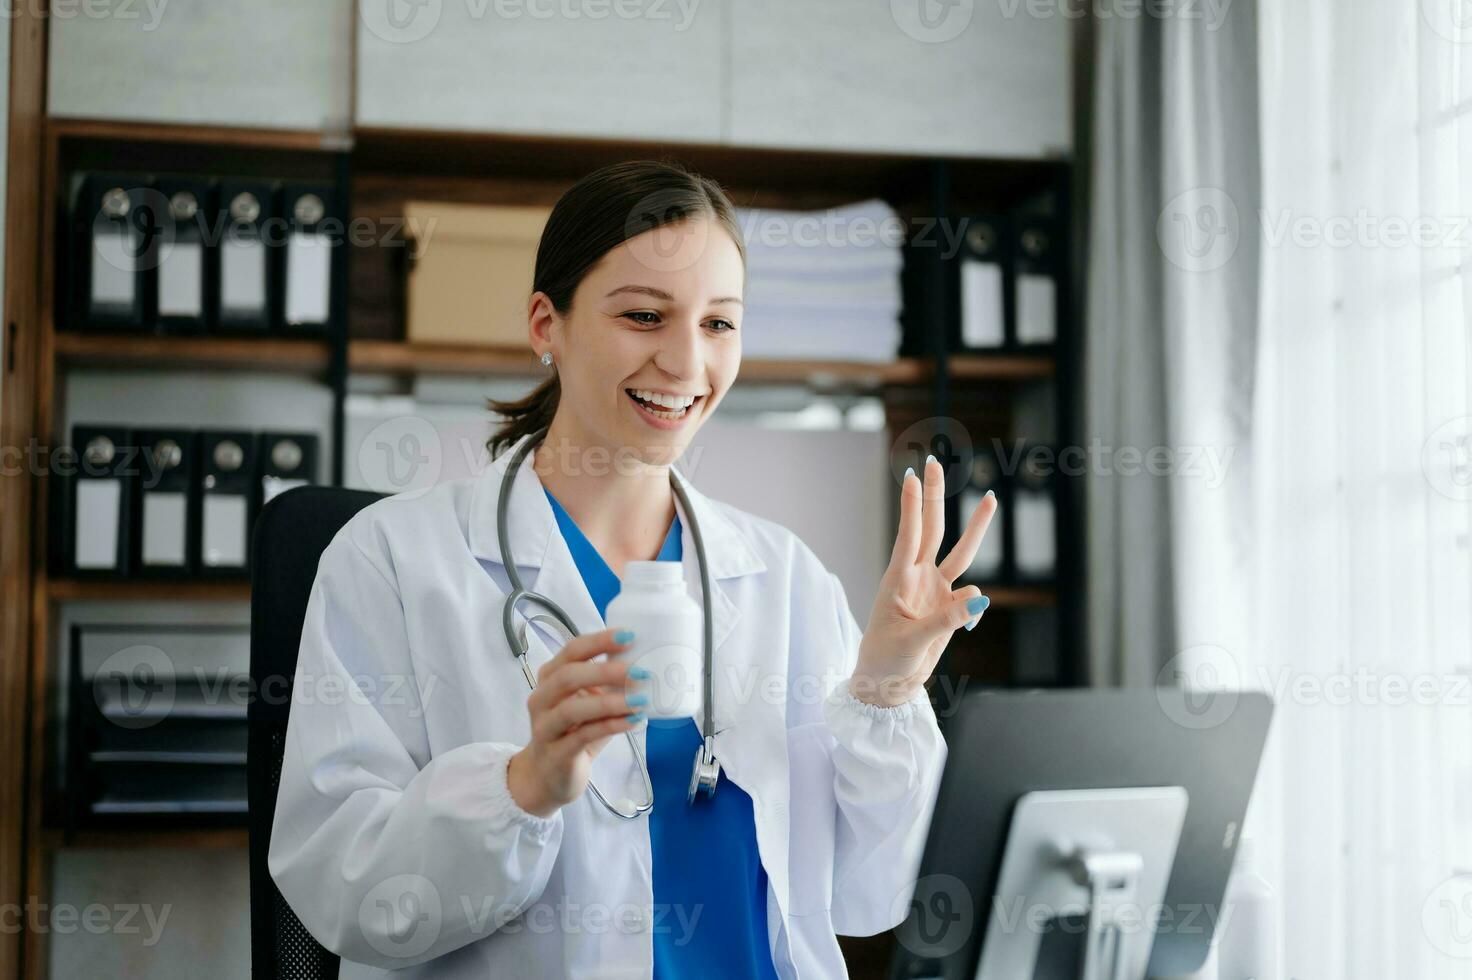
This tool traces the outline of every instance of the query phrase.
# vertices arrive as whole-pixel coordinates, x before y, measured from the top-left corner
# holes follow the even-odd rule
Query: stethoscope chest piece
[[[694,761],[686,802],[693,803],[699,794],[703,794],[708,798],[713,797],[719,781],[720,765],[714,754],[713,738],[707,737],[698,751]]]

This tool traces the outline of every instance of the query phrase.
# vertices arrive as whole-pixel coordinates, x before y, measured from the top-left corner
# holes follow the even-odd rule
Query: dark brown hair
[[[569,313],[576,289],[591,268],[614,247],[646,231],[695,217],[714,218],[729,233],[746,264],[744,241],[733,204],[719,184],[670,161],[637,160],[608,165],[585,176],[565,192],[552,209],[541,236],[535,262],[532,292],[546,292],[554,308],[565,317]],[[487,399],[488,409],[507,419],[486,443],[492,458],[526,435],[550,425],[560,400],[560,380],[555,372],[522,399],[506,401]]]

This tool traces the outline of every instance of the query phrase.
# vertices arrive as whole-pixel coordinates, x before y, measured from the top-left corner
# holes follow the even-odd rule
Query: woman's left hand
[[[935,559],[944,534],[944,477],[942,465],[932,455],[926,462],[923,483],[909,470],[903,480],[899,524],[890,562],[882,578],[868,624],[861,641],[857,665],[849,687],[854,696],[865,702],[888,707],[902,704],[915,695],[929,677],[954,631],[980,616],[990,602],[975,585],[953,590],[952,583],[969,567],[997,508],[996,497],[989,492],[975,511],[956,545],[937,566]]]

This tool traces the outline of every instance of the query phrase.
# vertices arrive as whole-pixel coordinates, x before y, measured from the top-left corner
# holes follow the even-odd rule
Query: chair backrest
[[[377,493],[307,485],[289,490],[273,498],[259,513],[253,534],[251,565],[250,673],[252,694],[248,711],[248,775],[252,977],[336,980],[340,959],[314,940],[281,895],[268,871],[267,857],[280,778],[293,681],[307,603],[322,551],[353,515],[382,496]]]

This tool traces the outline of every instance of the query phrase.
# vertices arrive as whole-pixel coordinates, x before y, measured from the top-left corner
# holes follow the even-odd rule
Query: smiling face
[[[531,335],[536,351],[552,351],[560,378],[561,394],[552,432],[583,447],[602,446],[612,454],[632,453],[645,462],[661,466],[676,460],[735,380],[739,369],[744,267],[739,250],[721,224],[710,218],[694,218],[647,231],[613,248],[590,269],[577,288],[567,317],[558,314],[544,293],[535,293],[531,305]]]

